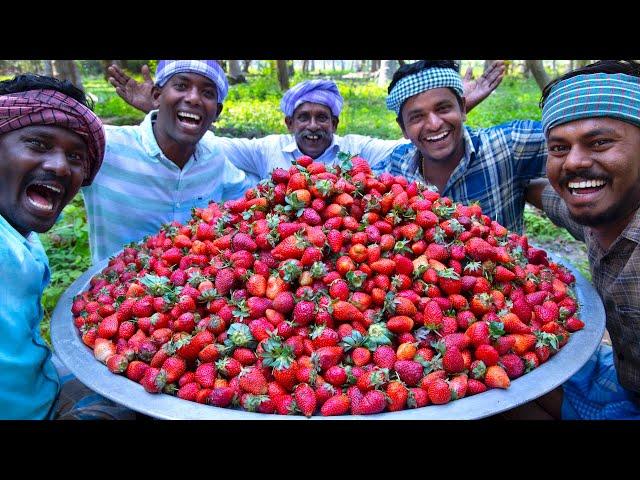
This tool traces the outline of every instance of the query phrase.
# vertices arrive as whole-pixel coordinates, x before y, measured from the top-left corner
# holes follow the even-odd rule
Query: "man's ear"
[[[289,132],[290,133],[294,133],[293,126],[293,119],[289,116],[285,116],[285,123]]]
[[[405,139],[409,139],[401,121],[400,120],[398,116],[396,119],[396,122],[400,128],[403,134],[403,136]]]
[[[337,127],[339,123],[339,118],[335,116],[332,115],[332,117],[333,133],[335,133],[337,129]]]
[[[159,98],[162,92],[162,88],[155,85],[153,85],[151,93],[152,95],[153,109],[158,109],[160,104],[160,102]]]
[[[215,118],[214,118],[212,123],[216,121],[219,117],[223,109],[223,104],[218,102],[217,107]]]

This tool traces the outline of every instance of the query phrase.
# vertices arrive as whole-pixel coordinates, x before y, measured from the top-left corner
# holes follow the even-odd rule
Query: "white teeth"
[[[602,180],[589,180],[587,181],[573,182],[569,182],[567,186],[571,189],[573,189],[592,188],[601,186],[606,184],[606,181]]]
[[[312,140],[317,140],[319,137],[316,135],[310,135],[306,137],[309,139]]]
[[[446,131],[439,135],[431,137],[427,137],[427,141],[437,141],[441,139],[446,137],[449,133],[449,131]]]
[[[27,199],[31,204],[37,208],[44,210],[50,211],[54,209],[52,204],[44,203],[46,204],[40,203],[38,202],[29,197],[27,197]]]
[[[183,116],[181,117],[191,118],[197,121],[200,121],[201,116],[187,112],[178,112],[178,115]]]
[[[57,187],[56,187],[49,185],[44,184],[40,184],[40,186],[48,189],[52,191],[57,194],[59,194],[63,191]]]

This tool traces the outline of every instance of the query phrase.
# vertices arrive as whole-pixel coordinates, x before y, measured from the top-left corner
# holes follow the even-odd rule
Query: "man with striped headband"
[[[37,233],[45,232],[52,227],[62,210],[72,199],[82,185],[90,185],[101,166],[105,145],[102,123],[89,108],[84,93],[68,82],[27,74],[0,83],[0,306],[0,419],[98,418],[133,418],[134,413],[96,395],[73,378],[52,354],[40,335],[40,324],[43,315],[41,296],[50,279],[48,260]],[[80,397],[86,400],[82,408],[75,408]]]
[[[226,76],[215,60],[161,60],[157,66],[156,81],[151,90],[153,108],[138,126],[106,126],[106,149],[103,168],[91,186],[82,189],[90,227],[90,244],[93,264],[118,252],[126,244],[139,241],[145,236],[155,233],[161,225],[177,221],[183,223],[191,217],[192,208],[205,208],[210,201],[222,201],[239,197],[258,181],[229,162],[218,138],[205,134],[221,113],[228,88]]]
[[[299,82],[284,94],[280,104],[289,135],[269,135],[265,137],[252,139],[217,137],[230,161],[239,168],[260,178],[267,178],[275,167],[289,169],[293,160],[305,155],[323,163],[330,164],[336,162],[338,153],[345,152],[359,155],[368,160],[371,165],[386,162],[394,148],[408,142],[404,139],[384,140],[358,134],[336,135],[337,129],[344,102],[335,81],[320,79]],[[154,107],[149,92],[152,81],[147,68],[143,67],[144,83],[137,83],[113,65],[109,70],[112,76],[110,80],[119,95],[128,103],[145,112]],[[497,61],[477,80],[472,80],[470,70],[466,74],[464,85],[468,111],[483,100],[500,84],[505,68],[503,62]]]
[[[387,107],[397,115],[397,121],[404,135],[411,143],[396,147],[388,161],[373,167],[374,173],[388,172],[405,176],[410,181],[422,181],[436,186],[442,195],[463,203],[479,202],[483,212],[512,231],[522,232],[524,226],[523,215],[527,186],[530,180],[544,176],[546,155],[545,141],[540,122],[530,121],[513,121],[489,128],[473,129],[464,125],[466,108],[462,80],[455,62],[448,60],[425,60],[405,65],[396,72],[388,89]]]
[[[606,314],[606,324],[613,346],[603,342],[584,367],[561,387],[537,401],[553,418],[572,419],[640,419],[640,270],[640,64],[632,61],[605,60],[568,73],[551,83],[544,89],[541,103],[543,125],[548,145],[547,175],[549,182],[539,182],[534,203],[545,212],[554,223],[568,229],[572,235],[586,243],[593,283],[604,303]]]

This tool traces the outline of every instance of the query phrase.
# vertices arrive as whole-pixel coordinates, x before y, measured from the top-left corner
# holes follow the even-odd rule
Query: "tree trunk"
[[[382,61],[378,76],[377,85],[383,87],[387,87],[391,81],[392,77],[395,72],[399,67],[397,60],[382,60]]]
[[[310,64],[309,68],[310,72],[314,72],[315,70],[315,64],[314,60],[310,60]]]
[[[375,72],[379,70],[380,69],[381,61],[379,60],[371,60],[371,67],[370,72]]]
[[[51,60],[45,60],[43,61],[44,65],[44,75],[46,76],[53,77],[53,61]]]
[[[289,80],[287,68],[287,64],[286,60],[276,60],[277,68],[277,76],[281,91],[285,91],[289,89]]]
[[[109,74],[107,70],[107,69],[111,64],[116,63],[112,60],[100,60],[100,63],[102,67],[103,74],[103,78],[107,81],[108,81]]]
[[[289,62],[287,62],[287,66],[288,76],[290,78],[294,76],[295,73],[294,62],[293,60]]]
[[[233,84],[246,83],[246,79],[242,72],[239,60],[228,60],[229,69],[228,78],[230,84],[233,85]]]
[[[551,79],[544,69],[543,60],[526,60],[526,63],[540,89],[543,90],[546,85],[551,81]]]
[[[72,83],[78,88],[83,89],[80,73],[77,68],[74,60],[53,60],[53,76],[59,79],[64,80],[68,80]]]
[[[357,72],[362,72],[362,69],[363,71],[365,61],[363,60],[355,60],[354,70]]]
[[[302,68],[302,72],[305,74],[307,74],[309,71],[309,60],[303,60]]]
[[[253,60],[243,60],[242,71],[243,73],[247,73],[249,72],[249,68],[252,61]]]
[[[569,65],[569,71],[573,71],[574,69],[574,60],[570,60]]]

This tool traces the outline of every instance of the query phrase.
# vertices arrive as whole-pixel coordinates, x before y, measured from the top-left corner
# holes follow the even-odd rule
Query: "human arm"
[[[463,78],[464,95],[467,113],[489,96],[498,86],[501,82],[505,73],[505,64],[503,60],[496,60],[489,66],[477,80],[473,79],[472,67],[468,68]]]
[[[545,187],[549,185],[549,181],[545,178],[539,178],[531,181],[526,188],[525,193],[525,198],[527,202],[539,209],[543,209],[542,202],[542,193]]]
[[[141,83],[126,74],[125,72],[115,65],[111,65],[108,69],[109,76],[108,80],[111,85],[115,87],[116,93],[127,103],[137,109],[146,113],[159,107],[152,97],[152,89],[154,84],[150,74],[148,65],[142,65],[141,72],[145,82]]]

